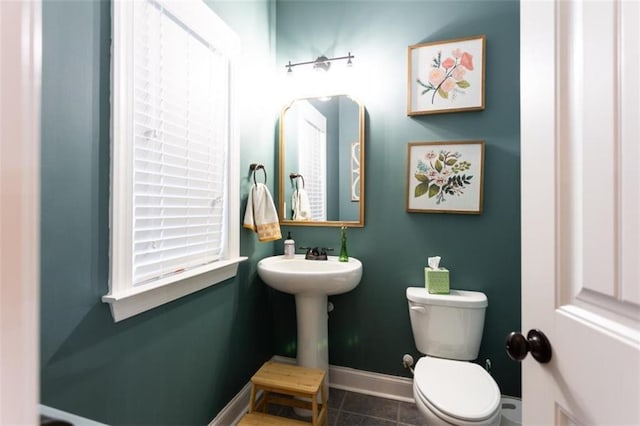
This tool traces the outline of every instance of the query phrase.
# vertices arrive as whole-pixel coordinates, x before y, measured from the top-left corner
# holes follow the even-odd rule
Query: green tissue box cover
[[[450,288],[449,271],[444,268],[440,268],[436,270],[432,269],[428,267],[425,267],[425,286],[429,293],[436,294],[448,294]]]

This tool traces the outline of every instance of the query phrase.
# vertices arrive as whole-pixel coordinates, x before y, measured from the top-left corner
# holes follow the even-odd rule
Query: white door
[[[548,364],[540,364],[529,355],[523,362],[523,424],[640,425],[640,117],[639,102],[640,2],[634,0],[534,1],[521,2],[522,284],[523,334],[534,328],[542,330],[552,343],[552,358]]]
[[[41,3],[37,1],[0,1],[0,425],[29,425],[38,423],[38,348],[39,218],[40,78],[41,66]]]

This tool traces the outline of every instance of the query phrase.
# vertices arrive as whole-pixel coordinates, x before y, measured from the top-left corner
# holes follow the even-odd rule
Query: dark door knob
[[[507,336],[506,343],[506,351],[510,358],[516,361],[520,361],[524,359],[529,351],[534,358],[534,359],[541,363],[547,363],[550,361],[552,354],[551,345],[544,333],[536,329],[532,329],[527,334],[526,338],[520,333],[516,332],[512,332]]]

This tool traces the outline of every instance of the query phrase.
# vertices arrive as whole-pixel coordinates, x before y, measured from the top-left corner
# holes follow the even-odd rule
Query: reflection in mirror
[[[345,94],[328,98],[311,98],[295,100],[283,109],[280,119],[279,208],[280,222],[289,225],[320,226],[364,226],[364,106]]]

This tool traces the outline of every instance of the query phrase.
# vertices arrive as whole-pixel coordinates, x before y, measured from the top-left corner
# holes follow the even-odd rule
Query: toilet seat
[[[426,356],[418,360],[414,373],[414,395],[436,415],[449,423],[458,424],[492,424],[499,418],[501,397],[499,389],[492,377],[480,366],[471,362],[434,358]]]

